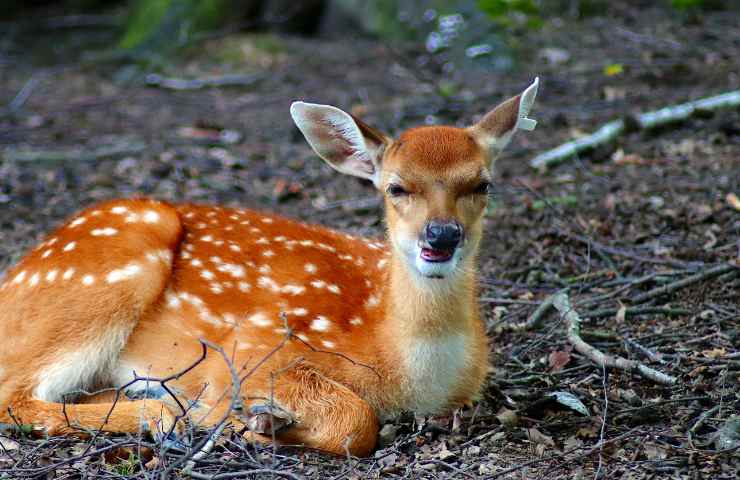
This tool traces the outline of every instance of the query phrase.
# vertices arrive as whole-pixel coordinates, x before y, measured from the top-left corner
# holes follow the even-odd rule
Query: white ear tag
[[[539,82],[539,77],[536,77],[534,81],[523,93],[520,102],[518,115],[519,117],[516,126],[516,128],[527,131],[531,131],[535,129],[537,121],[526,117],[527,116],[534,102],[537,93]]]

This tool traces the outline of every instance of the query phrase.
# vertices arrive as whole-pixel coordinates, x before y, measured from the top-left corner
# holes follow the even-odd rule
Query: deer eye
[[[398,197],[405,196],[409,194],[409,192],[399,185],[397,184],[391,184],[387,186],[386,192],[392,197]]]
[[[474,189],[472,193],[477,194],[488,194],[491,192],[491,188],[492,186],[490,182],[486,181],[484,181],[477,185]]]

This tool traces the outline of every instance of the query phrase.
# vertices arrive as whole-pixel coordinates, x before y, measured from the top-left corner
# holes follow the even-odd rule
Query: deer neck
[[[476,295],[475,269],[473,265],[473,255],[462,263],[458,272],[450,278],[438,279],[421,277],[418,273],[412,272],[403,259],[394,254],[390,261],[389,278],[384,294],[386,308],[385,312],[386,330],[397,339],[427,339],[471,332],[475,321],[478,317]]]

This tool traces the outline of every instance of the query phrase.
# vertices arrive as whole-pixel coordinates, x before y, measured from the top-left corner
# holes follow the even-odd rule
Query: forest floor
[[[291,122],[287,107],[296,98],[337,105],[391,134],[425,122],[465,125],[539,76],[543,82],[531,116],[540,122],[533,133],[520,133],[498,163],[481,259],[481,306],[490,330],[492,367],[483,402],[448,419],[406,416],[384,430],[383,446],[370,459],[338,458],[299,449],[248,446],[227,429],[212,452],[193,466],[193,478],[263,469],[257,476],[329,478],[737,478],[740,467],[740,199],[740,140],[740,109],[707,114],[652,132],[630,133],[609,146],[543,172],[527,165],[534,155],[617,118],[740,88],[740,25],[736,12],[706,12],[698,19],[651,7],[638,10],[613,6],[609,14],[580,20],[547,20],[542,30],[514,33],[516,69],[505,73],[465,66],[449,72],[416,46],[390,46],[372,39],[318,39],[259,34],[232,34],[197,44],[183,58],[161,67],[162,74],[186,78],[205,78],[235,73],[252,76],[250,85],[179,91],[146,85],[136,68],[85,56],[112,41],[107,28],[72,29],[39,19],[13,24],[0,39],[0,161],[0,272],[13,263],[48,231],[81,207],[112,197],[147,195],[174,201],[216,202],[274,211],[362,235],[382,236],[381,203],[370,185],[338,174],[318,160]],[[147,447],[130,454],[115,447],[131,444],[131,439],[106,435],[89,444],[67,438],[43,439],[0,430],[0,478],[155,478],[182,455]],[[545,299],[565,288],[582,320],[582,339],[606,353],[637,360],[676,378],[675,385],[663,385],[628,371],[599,368],[569,343],[563,322],[553,309],[538,328],[517,329]]]

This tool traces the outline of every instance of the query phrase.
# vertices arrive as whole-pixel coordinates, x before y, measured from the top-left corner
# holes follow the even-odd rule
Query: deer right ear
[[[534,82],[520,94],[505,101],[489,112],[477,123],[468,129],[478,141],[488,149],[491,155],[491,159],[495,160],[499,153],[507,146],[517,129],[532,131],[538,122],[527,117],[536,97],[539,84],[539,78],[535,78]]]
[[[294,102],[290,109],[293,120],[315,152],[331,166],[340,172],[371,180],[378,188],[380,184],[380,167],[384,148],[390,141],[386,136],[336,107],[302,102]]]

